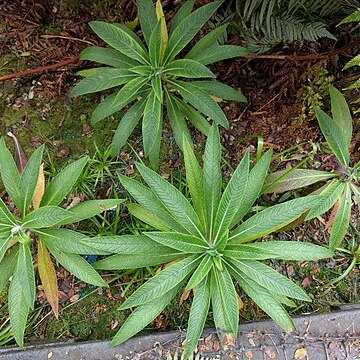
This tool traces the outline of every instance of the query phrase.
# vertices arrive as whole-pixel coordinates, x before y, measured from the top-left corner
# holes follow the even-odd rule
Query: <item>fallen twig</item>
[[[73,63],[78,60],[78,56],[75,56],[61,61],[55,64],[44,66],[39,67],[34,69],[31,69],[23,71],[16,72],[12,74],[1,76],[0,77],[0,81],[3,81],[27,75],[35,74],[51,70],[57,69],[66,65]]]

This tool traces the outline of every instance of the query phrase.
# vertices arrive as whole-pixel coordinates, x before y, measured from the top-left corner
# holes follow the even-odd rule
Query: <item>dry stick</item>
[[[75,62],[78,60],[78,56],[74,57],[76,56],[68,58],[69,59],[63,60],[55,64],[44,66],[39,67],[34,69],[30,69],[28,70],[16,72],[12,74],[1,76],[0,77],[0,82],[3,81],[23,76],[33,74],[35,74],[50,70],[53,70]]]
[[[60,35],[41,35],[41,38],[50,39],[64,39],[68,40],[82,42],[93,46],[96,45],[92,42],[87,40],[71,37]]]

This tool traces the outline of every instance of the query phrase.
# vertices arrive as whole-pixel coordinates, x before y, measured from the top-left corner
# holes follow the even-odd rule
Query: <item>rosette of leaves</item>
[[[155,9],[152,0],[137,0],[139,19],[145,43],[141,42],[137,35],[122,24],[112,24],[99,21],[90,21],[90,26],[95,33],[110,46],[106,48],[90,47],[81,52],[80,59],[98,62],[107,66],[81,71],[85,77],[72,90],[71,95],[76,96],[116,88],[115,92],[107,97],[97,106],[92,115],[91,122],[95,124],[129,105],[128,109],[121,119],[112,142],[112,154],[117,154],[141,119],[144,154],[148,157],[153,166],[157,167],[163,124],[163,113],[165,108],[177,143],[181,149],[183,136],[192,141],[185,119],[206,135],[210,126],[205,117],[209,118],[228,129],[228,121],[217,102],[221,100],[247,101],[242,94],[229,86],[213,80],[216,76],[205,66],[217,61],[247,54],[247,49],[233,45],[219,45],[217,41],[226,29],[226,24],[214,29],[197,42],[188,52],[182,55],[184,49],[224,1],[213,1],[193,11],[194,0],[187,0],[177,13],[168,31],[160,1],[158,0]]]
[[[18,345],[23,346],[25,328],[30,309],[33,309],[36,293],[36,284],[33,255],[35,257],[40,281],[47,299],[56,317],[58,317],[58,292],[56,271],[52,257],[71,273],[83,281],[98,286],[107,286],[107,284],[87,261],[80,254],[109,254],[109,252],[102,252],[86,244],[87,236],[73,230],[59,228],[60,225],[72,224],[99,214],[105,210],[118,205],[122,200],[92,200],[81,203],[67,210],[59,206],[65,196],[70,192],[88,161],[88,157],[82,158],[66,167],[60,172],[45,186],[45,180],[42,162],[44,146],[39,147],[30,158],[23,170],[19,171],[10,151],[6,148],[5,141],[0,139],[0,167],[2,182],[15,207],[14,212],[10,212],[4,202],[0,199],[0,292],[10,283],[8,294],[8,306],[12,331]]]
[[[254,203],[260,195],[272,155],[271,149],[250,170],[250,156],[248,150],[224,190],[220,163],[221,149],[218,127],[215,123],[210,129],[205,151],[202,169],[189,142],[185,138],[183,143],[187,184],[191,197],[191,202],[171,184],[151,169],[138,162],[137,168],[148,186],[122,175],[121,182],[137,203],[127,204],[131,213],[157,230],[146,232],[142,235],[121,236],[113,239],[111,244],[95,238],[91,238],[91,246],[99,249],[120,253],[98,261],[94,265],[96,269],[134,269],[140,267],[170,263],[161,271],[139,288],[122,305],[120,309],[137,308],[127,319],[112,341],[112,345],[120,344],[141,330],[157,316],[183,288],[194,293],[184,350],[184,358],[191,356],[203,329],[211,303],[215,325],[223,334],[237,336],[239,314],[238,299],[234,281],[271,317],[285,330],[294,330],[294,325],[283,305],[294,305],[292,299],[311,301],[307,294],[297,285],[261,261],[268,259],[282,259],[308,261],[329,257],[333,254],[329,249],[309,243],[286,241],[256,241],[294,221],[320,201],[318,196],[300,198],[270,207],[255,214],[250,214]]]
[[[341,92],[331,85],[329,88],[331,103],[332,118],[318,107],[315,107],[315,113],[321,129],[330,149],[335,156],[339,164],[335,173],[306,169],[295,169],[276,172],[268,176],[263,191],[266,192],[283,192],[297,189],[314,184],[321,181],[333,179],[314,193],[321,195],[321,200],[310,210],[306,216],[307,221],[323,214],[332,208],[334,216],[330,234],[329,245],[330,249],[334,250],[340,245],[346,233],[349,226],[352,206],[352,197],[354,197],[356,205],[359,205],[360,195],[360,188],[357,186],[360,179],[360,161],[356,164],[351,164],[350,157],[350,144],[352,136],[352,119],[350,111],[345,99]]]

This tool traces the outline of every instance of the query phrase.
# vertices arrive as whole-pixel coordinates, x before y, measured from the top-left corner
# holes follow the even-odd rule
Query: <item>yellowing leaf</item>
[[[223,101],[223,99],[215,96],[210,95],[210,96],[214,101],[218,103]]]
[[[161,59],[163,59],[167,45],[168,41],[168,35],[166,23],[164,14],[163,9],[161,4],[161,0],[157,0],[156,7],[156,11],[157,19],[160,20],[161,20],[161,32],[162,36],[161,55]]]
[[[44,194],[45,188],[45,178],[43,169],[44,165],[45,164],[41,164],[40,168],[39,173],[37,184],[35,189],[32,201],[32,205],[34,209],[38,209],[40,205],[42,198]]]
[[[300,348],[296,350],[294,355],[294,359],[297,360],[301,360],[306,358],[307,356],[307,352],[306,348]]]
[[[38,245],[38,270],[46,298],[50,305],[53,311],[56,318],[58,318],[59,307],[58,290],[56,272],[52,261],[49,253],[43,241],[39,238]]]

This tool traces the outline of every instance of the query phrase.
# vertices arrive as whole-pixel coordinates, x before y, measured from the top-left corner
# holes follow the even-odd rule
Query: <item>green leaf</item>
[[[311,208],[311,209],[304,220],[309,220],[321,215],[328,211],[335,203],[341,196],[346,186],[342,181],[338,180],[334,180],[316,191],[316,194],[322,196],[318,204]]]
[[[244,260],[255,260],[278,259],[284,260],[305,261],[319,260],[319,259],[332,257],[333,255],[332,251],[324,247],[308,243],[293,241],[268,241],[264,242],[258,242],[251,244],[229,244],[223,252],[225,257],[226,257]]]
[[[117,107],[120,103],[121,104],[121,108],[123,107],[132,101],[142,87],[148,82],[148,78],[136,77],[127,83],[117,94],[114,100],[113,100]]]
[[[153,3],[151,0],[137,0],[137,2],[138,14],[143,35],[147,44],[149,44],[151,34],[153,29],[156,25],[158,21]]]
[[[333,86],[330,84],[329,89],[331,101],[331,108],[333,120],[337,126],[340,131],[342,141],[345,147],[349,150],[352,134],[353,127],[352,126],[352,119],[349,107],[343,94]]]
[[[231,267],[232,271],[231,272],[240,285],[244,290],[264,312],[268,314],[282,329],[289,332],[295,330],[295,326],[290,316],[279,302],[273,297],[271,293],[264,288],[254,283],[251,278],[240,272],[238,269]]]
[[[247,102],[246,97],[240,92],[225,84],[215,81],[192,81],[192,85],[196,86],[202,89],[212,96],[223,99],[228,100],[243,102]]]
[[[196,61],[188,59],[181,59],[170,62],[168,65],[166,65],[162,72],[173,76],[189,78],[193,79],[194,78],[203,78],[207,77],[214,78],[215,76],[209,69],[200,63]]]
[[[149,237],[153,240],[163,245],[177,250],[181,252],[189,254],[192,253],[203,253],[209,247],[208,243],[204,240],[194,236],[183,234],[171,232],[145,232],[144,234]]]
[[[14,160],[10,152],[6,147],[5,141],[2,137],[0,140],[0,171],[2,180],[5,188],[7,192],[17,208],[22,209],[22,205],[24,201],[24,197],[20,190],[20,175]]]
[[[202,261],[201,262],[192,275],[188,282],[185,290],[188,291],[194,288],[200,284],[205,278],[208,274],[212,268],[214,264],[213,257],[208,254],[203,257]]]
[[[249,174],[246,190],[245,190],[241,205],[233,219],[229,227],[229,229],[233,228],[249,211],[254,203],[259,198],[266,176],[271,161],[272,155],[272,148],[265,153],[251,170]]]
[[[138,204],[134,203],[130,203],[126,205],[128,209],[131,214],[145,223],[149,225],[155,229],[163,231],[169,231],[171,230],[168,226],[166,222],[163,221],[151,212],[144,207]]]
[[[16,266],[17,262],[18,250],[18,245],[14,245],[11,249],[6,255],[0,262],[0,294],[4,290],[10,278],[14,273]]]
[[[238,210],[241,205],[247,184],[249,171],[250,157],[250,153],[248,150],[234,172],[224,191],[220,201],[216,215],[213,229],[214,237],[214,244],[218,248],[223,249],[225,245],[230,223],[231,223]]]
[[[161,296],[146,304],[140,306],[134,311],[130,314],[112,340],[111,343],[112,346],[118,345],[124,342],[140,331],[148,324],[155,319],[172,300],[180,290],[183,284],[181,282],[180,284]]]
[[[88,219],[92,217],[100,214],[107,210],[117,207],[124,199],[106,199],[102,200],[92,200],[86,201],[75,206],[68,210],[71,212],[71,216],[65,220],[61,221],[58,225],[65,225],[74,223],[79,222],[85,219]]]
[[[304,301],[311,301],[308,295],[302,289],[287,278],[268,266],[260,262],[249,260],[230,259],[229,262],[242,273],[248,276],[254,282],[265,288],[278,294]]]
[[[162,103],[163,101],[163,94],[162,81],[160,76],[154,76],[153,78],[152,76],[151,83],[152,89],[156,96],[158,100]]]
[[[228,128],[229,124],[227,119],[225,115],[217,103],[212,99],[208,93],[194,86],[189,83],[177,80],[169,81],[180,93],[183,98],[200,111],[207,116],[214,120],[214,122],[219,124],[223,126],[224,128]]]
[[[229,243],[239,243],[248,242],[262,237],[278,230],[292,222],[298,218],[308,210],[317,204],[320,200],[320,196],[308,196],[292,200],[272,206],[256,214],[248,219],[232,232],[228,240]]]
[[[202,230],[206,230],[207,226],[207,220],[206,207],[204,187],[204,179],[203,175],[202,170],[197,160],[192,147],[189,142],[188,143],[185,138],[183,144],[184,153],[184,157],[186,173],[186,180],[190,193],[193,205],[196,212],[200,220],[202,226]]]
[[[91,124],[94,125],[105,118],[120,110],[123,106],[121,102],[117,103],[114,101],[116,96],[118,92],[115,93],[108,96],[98,105],[97,106],[93,112],[91,118]]]
[[[120,309],[122,310],[147,303],[154,302],[156,298],[161,297],[181,283],[195,269],[199,262],[199,255],[193,255],[170,266],[153,277],[138,289],[121,305]]]
[[[116,129],[114,137],[111,144],[111,152],[113,156],[119,153],[121,149],[125,144],[130,135],[133,131],[137,125],[143,113],[145,106],[145,99],[140,99],[127,111],[120,121],[117,129]]]
[[[130,67],[137,66],[138,62],[114,49],[94,46],[85,48],[80,54],[79,57],[82,60],[88,60],[115,67],[119,69],[129,69]]]
[[[129,70],[130,72],[146,77],[150,76],[151,74],[152,69],[151,66],[147,65],[138,65],[140,66],[131,67]]]
[[[110,256],[93,264],[94,269],[105,270],[113,270],[134,269],[138,269],[144,267],[159,265],[181,259],[185,254],[178,253],[173,250],[173,254],[165,254],[161,255],[157,254],[153,255],[118,254]]]
[[[147,187],[135,180],[129,178],[125,176],[119,175],[121,183],[130,194],[130,195],[150,212],[157,216],[160,220],[164,222],[173,230],[182,233],[187,232],[180,224],[177,219],[172,216],[166,209],[165,207],[152,191]]]
[[[127,56],[138,61],[143,64],[148,64],[148,56],[141,45],[131,36],[122,28],[117,25],[99,21],[91,21],[89,24],[92,29],[98,36],[112,47]]]
[[[108,285],[87,261],[82,257],[80,255],[63,252],[52,246],[48,243],[48,247],[51,252],[55,258],[62,266],[73,274],[81,280],[87,283],[97,286],[103,287],[107,287]]]
[[[156,24],[151,33],[151,34],[149,42],[149,53],[150,63],[155,67],[159,66],[161,61],[162,49],[162,24],[160,19]]]
[[[351,206],[352,202],[351,195],[350,185],[346,184],[345,190],[340,199],[339,207],[334,218],[334,221],[332,225],[330,237],[329,242],[329,247],[332,251],[337,248],[343,240],[349,226],[351,213]]]
[[[19,186],[19,190],[21,191],[23,198],[23,203],[21,207],[22,216],[25,216],[31,203],[33,196],[37,184],[44,148],[44,144],[37,149],[35,151],[30,158],[25,167],[20,179]]]
[[[147,182],[151,189],[160,200],[163,205],[171,215],[173,217],[179,221],[186,230],[193,235],[202,237],[200,221],[196,213],[188,201],[181,192],[155,172],[141,164],[137,162],[137,167],[143,178]]]
[[[143,119],[142,126],[143,141],[144,149],[144,153],[146,157],[148,157],[159,133],[159,128],[162,128],[162,104],[157,97],[153,90],[149,96],[146,102]]]
[[[26,302],[29,307],[33,309],[34,305],[36,289],[35,288],[35,278],[32,257],[29,245],[25,244],[20,244],[19,247],[18,258],[14,278],[16,277],[20,284]]]
[[[135,74],[126,69],[102,68],[100,72],[90,75],[81,80],[72,90],[70,94],[73,97],[82,95],[101,91],[115,87],[120,85],[125,84],[137,77],[138,75]]]
[[[321,181],[324,181],[339,175],[332,173],[323,171],[306,169],[292,169],[290,170],[284,170],[278,171],[274,173],[269,174],[265,182],[263,189],[263,193],[280,193],[305,187]]]
[[[190,57],[191,56],[185,56],[199,62],[205,65],[211,64],[215,62],[236,57],[240,57],[249,54],[249,51],[245,48],[239,46],[231,45],[216,45],[209,48],[205,49],[198,53],[194,54]]]
[[[186,338],[183,344],[184,348],[183,355],[182,355],[184,359],[188,359],[193,353],[197,346],[197,344],[203,330],[209,309],[211,296],[210,290],[210,286],[209,282],[205,279],[200,285],[197,289],[195,293],[190,311],[187,330]]]
[[[343,138],[342,131],[334,120],[318,107],[315,107],[315,113],[319,123],[322,132],[328,144],[340,163],[344,165],[349,165],[349,150],[346,143]]]
[[[183,113],[181,112],[177,102],[176,98],[171,95],[166,91],[166,105],[167,113],[171,127],[173,131],[176,142],[180,149],[184,152],[183,143],[184,139],[191,144],[192,142],[191,136],[186,124]]]
[[[186,117],[191,124],[197,129],[205,135],[207,136],[209,132],[210,128],[210,125],[208,121],[196,110],[191,106],[180,100],[174,97],[171,98],[176,99],[176,102],[178,106],[181,111]]]
[[[23,226],[27,228],[35,229],[39,229],[54,226],[66,221],[74,216],[71,212],[59,207],[55,206],[43,206],[31,212],[24,218],[24,222]]]
[[[213,125],[210,129],[205,148],[203,171],[204,171],[204,186],[205,198],[208,220],[207,224],[208,226],[207,233],[209,234],[209,238],[212,238],[212,232],[221,196],[222,182],[222,175],[220,166],[221,154],[221,150],[219,130],[217,125]]]
[[[92,247],[90,243],[89,245],[86,240],[91,241],[91,238],[81,233],[68,229],[43,229],[37,232],[41,238],[46,244],[56,248],[60,251],[70,253],[77,254],[102,255],[106,255],[112,253],[108,251],[102,251],[99,249]]]
[[[30,309],[26,298],[23,291],[22,284],[19,278],[19,272],[16,272],[12,279],[9,289],[8,301],[8,305],[10,318],[11,330],[15,338],[16,343],[21,347],[25,346],[24,345],[24,334],[29,313]]]
[[[1,226],[4,227],[11,227],[15,225],[17,220],[16,219],[12,213],[9,210],[1,198],[0,199],[0,218]]]
[[[217,44],[219,38],[223,35],[227,28],[228,24],[224,24],[212,30],[207,34],[200,39],[190,50],[185,57],[190,59],[205,50],[211,47],[216,44]]]
[[[81,239],[80,242],[87,246],[92,248],[104,254],[107,253],[132,254],[136,255],[141,254],[144,256],[151,255],[161,255],[178,253],[168,247],[161,245],[157,242],[151,239],[147,236],[141,235],[123,235],[121,236],[98,236],[90,238],[89,237]]]
[[[171,35],[169,39],[168,45],[165,56],[165,63],[169,62],[189,43],[196,34],[215,12],[224,1],[215,1],[211,3],[201,7],[183,19],[176,27]]]
[[[12,240],[12,235],[10,231],[4,234],[1,233],[0,238],[0,263],[1,263]]]
[[[43,196],[41,202],[41,206],[52,205],[56,206],[60,204],[66,196],[70,193],[81,174],[85,166],[89,160],[89,156],[84,156],[84,157],[68,165],[60,172],[55,176],[51,182],[47,185]]]
[[[183,20],[189,15],[191,14],[194,4],[195,0],[187,0],[176,13],[172,21],[172,22],[169,34],[171,35],[173,32],[181,22]]]

